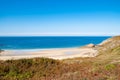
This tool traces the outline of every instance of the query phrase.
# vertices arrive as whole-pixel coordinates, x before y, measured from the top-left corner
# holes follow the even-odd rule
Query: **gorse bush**
[[[113,64],[107,64],[105,67],[106,70],[111,70],[115,68],[115,65]]]

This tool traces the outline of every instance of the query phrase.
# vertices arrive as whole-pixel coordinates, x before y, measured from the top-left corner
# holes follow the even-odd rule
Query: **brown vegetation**
[[[119,80],[120,78],[120,62],[116,62],[113,60],[118,60],[116,59],[111,60],[113,59],[111,57],[107,58],[106,61],[104,61],[105,59],[102,58],[104,58],[105,57],[101,56],[97,58],[81,58],[69,59],[61,61],[45,58],[28,59],[14,60],[4,61],[0,61],[0,80],[27,80],[25,79],[34,80]],[[103,60],[99,60],[99,58],[102,59],[103,59]]]

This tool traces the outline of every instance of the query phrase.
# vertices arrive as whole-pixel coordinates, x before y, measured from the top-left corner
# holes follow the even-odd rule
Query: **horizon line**
[[[75,37],[84,36],[82,37],[87,36],[85,37],[89,36],[93,37],[92,36],[94,37],[101,36],[106,36],[110,37],[113,36],[120,36],[118,35],[0,35],[0,37]]]

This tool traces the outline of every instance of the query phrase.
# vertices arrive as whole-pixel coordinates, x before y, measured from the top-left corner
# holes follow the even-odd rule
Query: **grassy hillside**
[[[17,60],[0,61],[0,80],[37,80],[120,80],[120,43],[119,45],[120,40],[120,36],[115,37],[111,38],[104,42],[98,47],[95,47],[99,50],[99,54],[97,57],[91,58],[79,58],[60,60],[62,61],[56,60],[45,58],[25,59]]]

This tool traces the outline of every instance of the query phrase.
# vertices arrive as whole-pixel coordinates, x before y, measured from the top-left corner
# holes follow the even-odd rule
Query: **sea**
[[[102,42],[104,40],[111,37],[112,36],[30,36],[32,37],[28,36],[21,36],[9,37],[4,36],[0,37],[0,49],[5,50],[24,50],[39,49],[48,49],[61,48],[65,48],[80,47],[91,43],[95,44],[98,44]]]

